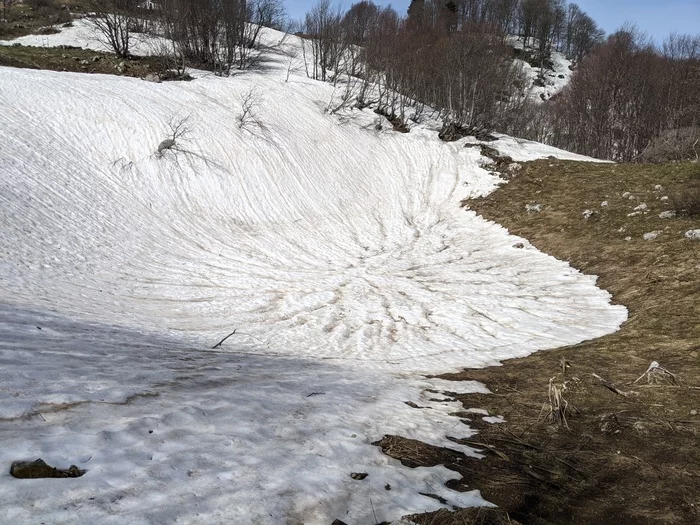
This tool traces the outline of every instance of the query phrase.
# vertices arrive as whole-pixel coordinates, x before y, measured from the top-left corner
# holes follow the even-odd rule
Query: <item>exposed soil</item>
[[[699,164],[645,165],[590,164],[548,160],[524,164],[510,182],[485,199],[467,203],[472,209],[530,241],[536,248],[569,262],[583,272],[600,276],[598,284],[613,293],[614,301],[629,308],[629,319],[617,333],[573,346],[542,352],[495,367],[449,375],[445,379],[482,381],[493,394],[454,395],[466,408],[477,407],[505,417],[505,424],[489,424],[473,413],[463,413],[465,422],[480,432],[469,441],[461,441],[483,451],[485,458],[477,461],[458,453],[389,435],[379,443],[384,452],[410,466],[442,464],[464,476],[455,486],[457,490],[480,489],[484,497],[500,509],[476,516],[473,509],[412,516],[420,524],[516,523],[617,524],[700,523],[700,241],[685,238],[685,231],[700,228],[700,219],[684,216],[660,219],[659,214],[672,209],[673,198],[662,199],[695,185],[700,178]],[[564,389],[567,427],[551,419],[548,398],[549,382]],[[676,376],[659,372],[651,383],[643,374],[654,360]],[[527,204],[541,204],[542,212],[527,212]],[[655,239],[644,240],[643,233],[660,232]],[[603,385],[595,373],[621,394]],[[644,202],[646,209],[634,209]]]
[[[113,54],[99,52],[77,48],[46,48],[26,46],[0,46],[0,66],[61,71],[107,74],[143,78],[150,74],[155,74],[163,77],[165,72],[162,64],[157,57],[134,57],[128,60],[118,58]]]
[[[5,19],[0,9],[0,40],[7,40],[31,34],[52,34],[58,32],[61,25],[72,22],[72,10],[81,10],[80,2],[76,0],[63,0],[59,2],[49,2],[44,6],[35,8],[25,3],[14,3],[5,14]]]

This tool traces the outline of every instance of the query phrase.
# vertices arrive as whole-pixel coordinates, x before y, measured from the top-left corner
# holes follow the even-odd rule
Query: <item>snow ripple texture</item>
[[[469,428],[450,414],[460,409],[448,392],[484,390],[479,384],[449,385],[421,374],[494,364],[501,360],[610,333],[626,318],[625,308],[611,305],[609,294],[595,287],[595,280],[540,252],[498,226],[460,208],[461,199],[486,194],[501,182],[486,169],[477,149],[439,142],[434,131],[418,128],[406,135],[377,129],[377,116],[368,110],[330,116],[325,112],[333,87],[294,74],[286,84],[284,67],[272,61],[269,69],[224,79],[205,75],[190,83],[153,84],[134,79],[0,68],[0,288],[0,409],[1,461],[41,457],[60,466],[78,462],[89,474],[63,485],[29,481],[21,487],[0,476],[0,499],[7,516],[20,523],[41,517],[54,522],[73,521],[78,511],[96,522],[158,523],[176,519],[191,523],[283,523],[374,522],[444,506],[486,504],[476,492],[456,493],[443,486],[453,475],[446,468],[406,469],[370,444],[385,434],[398,434],[475,454],[445,438],[470,436]],[[168,122],[188,117],[189,134],[178,141],[181,152],[154,153],[169,132]],[[570,154],[504,137],[500,141],[514,157],[520,149],[526,157]],[[260,101],[254,111],[262,125],[238,125],[244,96],[252,88]],[[235,329],[236,333],[215,351],[206,350]],[[349,478],[350,472],[369,472],[366,483]],[[440,494],[445,504],[417,493]]]
[[[264,77],[230,80],[210,78],[187,84],[154,85],[129,79],[3,71],[4,135],[2,176],[3,276],[10,300],[100,320],[202,335],[196,340],[205,344],[238,328],[236,343],[265,352],[387,363],[402,362],[402,369],[434,370],[454,365],[473,366],[607,333],[618,325],[624,312],[610,307],[608,294],[593,287],[595,280],[535,250],[513,248],[516,240],[499,227],[459,208],[461,198],[490,191],[497,181],[479,166],[476,151],[440,143],[432,134],[378,134],[351,121],[343,125],[320,109],[326,86],[264,82]],[[191,137],[181,144],[209,161],[168,150],[161,159],[153,151],[167,135],[169,118],[190,115]],[[258,112],[268,130],[237,128],[241,94],[256,85],[263,103]]]

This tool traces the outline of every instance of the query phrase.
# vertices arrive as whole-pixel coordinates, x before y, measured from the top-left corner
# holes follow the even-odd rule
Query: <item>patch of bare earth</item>
[[[47,48],[27,46],[0,46],[0,66],[33,69],[40,69],[64,72],[73,72],[105,74],[143,78],[149,75],[163,75],[165,71],[161,60],[156,57],[133,57],[127,60],[119,58],[112,54],[77,48]]]
[[[590,164],[548,160],[524,164],[510,182],[485,199],[469,202],[467,206],[530,241],[537,248],[569,263],[583,272],[600,276],[598,285],[612,293],[616,303],[627,306],[630,318],[618,332],[598,339],[505,362],[502,366],[446,375],[445,379],[482,381],[493,394],[454,395],[464,406],[463,419],[480,433],[464,442],[484,452],[485,458],[480,460],[395,436],[388,436],[378,443],[386,453],[409,466],[444,464],[464,477],[452,487],[458,490],[480,489],[484,497],[500,507],[495,511],[470,509],[411,516],[416,523],[437,525],[482,523],[643,524],[700,524],[700,241],[686,238],[685,231],[700,228],[700,218],[681,215],[670,218],[675,196],[698,184],[700,172],[699,164],[649,165]],[[505,423],[489,424],[468,408],[481,408],[505,418]],[[526,211],[527,205],[541,204],[541,212]],[[662,366],[644,375],[653,360]]]

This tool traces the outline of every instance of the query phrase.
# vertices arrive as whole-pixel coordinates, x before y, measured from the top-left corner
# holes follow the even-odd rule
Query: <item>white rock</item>
[[[700,229],[693,229],[695,230],[690,230],[685,232],[685,237],[691,240],[700,240]]]
[[[632,195],[628,192],[624,192],[622,195],[623,198],[628,198]]]
[[[648,209],[648,207],[645,203],[641,203],[641,204],[635,207],[634,210],[637,211],[644,211]]]
[[[525,209],[529,212],[541,212],[543,208],[544,207],[540,204],[527,204]]]
[[[657,186],[656,184],[654,188],[655,190],[656,191],[660,191],[664,188],[662,186],[657,184]]]
[[[672,210],[667,210],[669,211],[665,211],[659,214],[659,218],[671,218],[675,217],[676,213],[676,212]]]
[[[608,207],[609,204],[608,201],[604,201],[602,202],[601,202],[600,206],[603,207]]]
[[[663,232],[656,230],[658,231],[654,231],[643,234],[643,239],[648,241],[651,240],[655,239]]]
[[[582,214],[584,218],[584,219],[588,219],[592,216],[593,216],[595,212],[589,209],[586,209]]]
[[[669,199],[669,197],[667,196],[663,196],[659,199],[662,201],[668,201]]]
[[[623,240],[627,241],[631,241],[632,239],[632,237],[628,236]]]

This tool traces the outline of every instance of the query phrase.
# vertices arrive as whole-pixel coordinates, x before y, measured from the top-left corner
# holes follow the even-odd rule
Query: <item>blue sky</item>
[[[608,33],[612,32],[627,21],[636,23],[639,28],[659,43],[671,32],[698,34],[700,30],[700,0],[580,0],[576,3],[595,20]],[[303,18],[304,14],[317,0],[285,0],[285,4],[289,13],[295,19]],[[391,4],[400,12],[405,13],[410,0],[400,0],[391,2],[384,0],[375,0],[376,3],[383,5]],[[345,10],[357,0],[345,0],[339,3]]]
[[[672,32],[696,34],[700,34],[700,0],[579,0],[578,4],[586,12],[608,33],[612,32],[626,21],[635,22],[640,29],[659,43]]]

